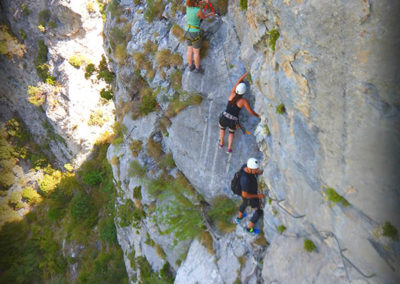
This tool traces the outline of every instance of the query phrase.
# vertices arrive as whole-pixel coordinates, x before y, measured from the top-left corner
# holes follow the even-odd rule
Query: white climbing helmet
[[[247,167],[250,169],[258,169],[259,167],[259,161],[255,158],[249,158],[247,162]]]
[[[236,90],[235,89],[236,94],[241,95],[243,95],[246,91],[246,85],[245,83],[241,83],[237,85]]]

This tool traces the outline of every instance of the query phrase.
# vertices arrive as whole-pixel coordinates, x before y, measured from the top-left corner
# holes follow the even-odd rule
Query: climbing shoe
[[[195,65],[193,64],[191,65],[189,65],[189,71],[191,72],[195,69]]]
[[[194,72],[196,73],[203,74],[204,72],[204,68],[201,66],[198,67],[200,68],[195,68]]]
[[[256,235],[260,233],[260,229],[256,228],[252,227],[254,228],[246,228],[246,231],[251,234]]]
[[[227,151],[228,154],[231,154],[232,153],[232,149],[230,148],[228,148]]]
[[[240,224],[240,223],[247,215],[248,214],[244,213],[242,214],[242,218],[236,217],[235,222],[236,224]]]

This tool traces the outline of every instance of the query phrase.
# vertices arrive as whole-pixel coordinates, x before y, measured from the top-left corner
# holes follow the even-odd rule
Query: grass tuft
[[[172,99],[171,100],[165,113],[165,114],[167,118],[171,118],[175,116],[180,112],[187,107],[191,105],[200,105],[200,102],[201,104],[203,98],[199,95],[194,93],[189,93],[183,92],[181,93],[176,93]]]
[[[147,170],[145,166],[143,166],[136,160],[135,160],[131,162],[130,165],[128,172],[129,177],[142,177],[146,176],[146,174]]]
[[[396,240],[397,238],[398,232],[396,228],[389,222],[385,222],[385,223],[382,228],[383,230],[383,236],[391,238],[392,240]]]
[[[328,200],[334,204],[339,203],[346,207],[348,207],[350,204],[347,200],[336,192],[335,189],[331,188],[332,187],[327,187],[325,191],[325,192],[327,196]]]
[[[174,36],[176,38],[180,41],[178,42],[183,42],[184,38],[184,32],[185,34],[184,30],[179,26],[180,25],[174,24],[171,29],[171,32]]]
[[[282,103],[280,103],[280,104],[276,106],[276,113],[281,114],[279,115],[283,115],[286,111],[285,105]]]
[[[163,67],[169,68],[172,67],[176,67],[182,64],[183,60],[181,55],[177,53],[173,53],[168,49],[162,49],[157,52],[155,56],[158,65],[158,69],[160,69]]]
[[[286,226],[282,225],[281,225],[277,227],[278,232],[281,234],[287,229]]]
[[[279,39],[280,35],[279,31],[276,29],[274,29],[267,32],[267,35],[269,35],[268,39],[267,44],[274,52],[275,50],[276,41]]]
[[[237,210],[237,206],[234,201],[225,196],[217,196],[213,201],[212,209],[208,213],[209,217],[213,220],[219,230],[224,233],[229,233],[234,230],[236,226],[232,223],[231,219],[235,214]]]
[[[316,248],[315,244],[309,239],[305,239],[307,240],[304,240],[304,248],[307,252],[311,252],[315,250]]]
[[[132,140],[132,141],[130,145],[130,149],[132,153],[133,158],[134,157],[137,157],[142,148],[142,143],[143,145],[142,141],[138,140]]]
[[[212,256],[213,254],[214,256],[215,252],[213,248],[213,240],[210,233],[208,231],[204,230],[202,231],[201,231],[198,237],[200,242],[207,250]]]

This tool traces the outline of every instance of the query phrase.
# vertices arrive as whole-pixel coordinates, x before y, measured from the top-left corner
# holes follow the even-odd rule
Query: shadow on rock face
[[[85,32],[82,26],[82,22],[81,15],[72,11],[71,9],[65,6],[59,5],[54,8],[54,13],[56,17],[58,22],[60,23],[57,28],[57,35],[63,37],[67,37],[69,38],[77,36],[81,38],[85,36]]]

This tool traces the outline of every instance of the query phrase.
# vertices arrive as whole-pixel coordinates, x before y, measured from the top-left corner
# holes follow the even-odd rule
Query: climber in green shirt
[[[200,65],[200,49],[201,45],[200,24],[201,19],[204,19],[214,13],[210,13],[205,16],[200,8],[200,4],[208,3],[208,0],[203,1],[195,0],[186,0],[186,21],[187,19],[186,33],[185,31],[188,46],[187,53],[187,59],[190,72],[194,70],[198,73],[203,73],[204,69]],[[192,57],[194,57],[194,65],[193,61]]]

